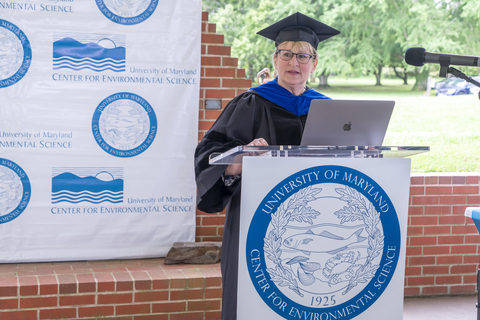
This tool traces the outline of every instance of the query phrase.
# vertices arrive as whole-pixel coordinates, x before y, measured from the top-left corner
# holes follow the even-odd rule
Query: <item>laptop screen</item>
[[[381,146],[392,114],[395,102],[391,101],[369,100],[338,100],[317,99],[312,100],[303,135],[301,145],[338,146]]]

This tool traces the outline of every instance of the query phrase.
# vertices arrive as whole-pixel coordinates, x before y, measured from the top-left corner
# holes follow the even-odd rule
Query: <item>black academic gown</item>
[[[255,91],[249,90],[231,101],[196,148],[195,157],[195,169],[197,188],[197,206],[199,210],[209,213],[221,212],[227,206],[225,225],[223,237],[221,265],[223,293],[222,306],[222,320],[235,320],[237,309],[237,294],[239,231],[240,199],[241,179],[229,187],[225,187],[222,177],[227,165],[209,165],[209,155],[215,152],[223,152],[240,145],[245,145],[257,138],[264,138],[271,145],[300,145],[306,119],[306,115],[298,116],[258,95]]]

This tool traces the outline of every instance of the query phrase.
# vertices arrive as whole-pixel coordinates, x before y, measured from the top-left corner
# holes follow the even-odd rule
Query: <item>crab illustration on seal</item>
[[[303,286],[310,286],[318,280],[332,286],[345,281],[349,281],[355,274],[355,272],[363,265],[358,261],[366,259],[361,257],[361,253],[357,251],[356,255],[352,250],[351,252],[338,254],[327,261],[324,268],[321,268],[321,264],[317,262],[308,262],[309,258],[302,256],[296,256],[285,263],[290,266],[293,273],[298,279]]]
[[[347,253],[339,253],[335,256],[326,261],[325,267],[322,271],[322,274],[328,279],[328,283],[330,286],[339,283],[343,281],[347,281],[353,277],[355,273],[362,265],[357,263],[360,259],[361,254],[357,251],[358,255],[351,251]]]

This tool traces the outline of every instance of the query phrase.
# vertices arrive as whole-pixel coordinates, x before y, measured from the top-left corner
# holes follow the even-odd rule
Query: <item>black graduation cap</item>
[[[302,41],[310,43],[316,50],[318,43],[340,33],[341,32],[315,19],[309,17],[299,12],[298,12],[281,20],[262,30],[256,33],[276,42],[276,46],[285,41]]]

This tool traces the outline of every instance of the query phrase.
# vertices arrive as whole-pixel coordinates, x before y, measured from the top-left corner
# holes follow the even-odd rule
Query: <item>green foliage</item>
[[[383,68],[388,67],[403,69],[416,79],[415,90],[424,90],[426,78],[429,72],[438,72],[439,67],[431,64],[426,65],[421,68],[406,65],[403,56],[408,47],[420,46],[431,52],[439,52],[468,55],[477,55],[480,50],[480,39],[478,35],[480,31],[480,1],[476,0],[261,0],[203,0],[203,8],[210,13],[210,20],[217,24],[217,32],[225,35],[225,44],[232,47],[232,55],[239,57],[239,66],[246,69],[247,77],[254,79],[257,72],[266,67],[272,68],[273,42],[256,34],[260,30],[281,19],[298,11],[317,19],[341,31],[341,34],[320,43],[318,50],[319,60],[315,76],[334,74],[380,75]],[[465,72],[473,68],[459,68]]]

